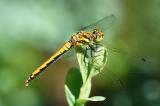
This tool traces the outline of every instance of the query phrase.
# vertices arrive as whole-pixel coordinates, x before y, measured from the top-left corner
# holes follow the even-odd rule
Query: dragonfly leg
[[[90,54],[92,58],[93,56],[94,58],[93,53],[97,52],[97,48],[95,47],[93,46],[95,45],[89,45],[90,50]]]
[[[91,58],[94,57],[93,53],[97,51],[96,50],[93,46],[94,45],[90,45],[86,46],[86,47],[84,51],[84,55],[83,62],[87,64],[88,64],[90,60],[90,56]]]
[[[98,47],[102,46],[104,46],[98,43],[94,43],[93,45],[90,45],[91,51],[95,53],[96,52],[101,52],[103,49],[98,50]],[[93,55],[92,54],[92,56],[93,56]]]
[[[96,61],[98,60],[99,61],[99,59],[101,59],[101,58],[97,58],[97,57],[102,55],[102,53],[98,53],[98,52],[103,52],[103,49],[100,49],[98,50],[98,46],[99,46],[98,44],[92,44],[92,45],[88,45],[88,46],[86,46],[86,48],[84,49],[84,58],[83,58],[83,61],[86,64],[90,63],[91,60],[93,59],[95,59],[94,62],[96,62],[98,64]],[[96,57],[97,59],[95,59]]]
[[[95,44],[96,48],[97,50],[98,48],[98,43]]]
[[[93,52],[91,56],[94,57],[97,57],[101,55],[102,54],[99,54],[99,52],[103,52],[103,49],[99,49],[98,51],[98,45],[97,44],[93,45],[96,47],[93,47],[92,45],[91,50]],[[95,55],[98,53],[99,55]],[[93,55],[94,52],[94,56]]]
[[[94,49],[93,46],[90,46],[91,50],[90,51],[91,55],[90,53],[91,57],[93,57],[93,53]]]
[[[90,57],[88,56],[88,52],[89,48],[87,47],[86,47],[84,52],[84,56],[83,61],[84,63],[88,63],[88,61],[86,61],[86,58]]]

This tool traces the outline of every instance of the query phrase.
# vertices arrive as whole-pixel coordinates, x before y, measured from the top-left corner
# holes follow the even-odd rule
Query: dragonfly
[[[55,62],[67,52],[71,50],[73,48],[79,47],[85,45],[86,45],[92,49],[94,46],[92,45],[98,45],[103,38],[104,36],[104,31],[110,28],[113,23],[115,19],[115,16],[113,15],[108,15],[94,23],[87,26],[81,28],[78,32],[74,33],[68,41],[64,43],[64,45],[54,54],[40,66],[32,72],[29,76],[25,81],[25,85],[28,86],[30,82],[34,79],[50,65],[50,64]]]

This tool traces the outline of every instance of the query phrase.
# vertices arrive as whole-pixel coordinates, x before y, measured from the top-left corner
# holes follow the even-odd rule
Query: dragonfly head
[[[97,29],[94,29],[92,33],[93,33],[95,43],[96,42],[98,42],[102,40],[104,35],[103,36],[103,32]]]

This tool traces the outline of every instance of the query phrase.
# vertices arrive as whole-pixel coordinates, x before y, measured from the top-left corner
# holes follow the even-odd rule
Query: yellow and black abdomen
[[[34,71],[28,78],[25,82],[25,85],[28,86],[28,83],[32,80],[43,71],[52,63],[56,61],[58,59],[72,47],[72,43],[71,42],[67,42],[62,46],[64,47],[62,47],[53,55],[45,62]]]

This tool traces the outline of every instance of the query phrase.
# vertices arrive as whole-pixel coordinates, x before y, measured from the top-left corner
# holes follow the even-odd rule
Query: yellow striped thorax
[[[75,46],[81,46],[87,44],[85,45],[96,43],[102,40],[103,38],[103,34],[100,30],[96,29],[94,29],[94,30],[90,32],[88,31],[80,31],[76,33],[71,37],[71,41],[74,47]]]

